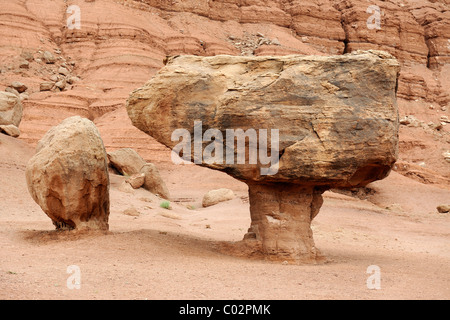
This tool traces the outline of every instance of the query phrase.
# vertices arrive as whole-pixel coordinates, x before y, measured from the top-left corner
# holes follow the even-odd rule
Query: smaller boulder
[[[108,153],[109,164],[121,174],[131,176],[131,175],[139,173],[141,169],[147,162],[134,150],[130,148],[123,148]]]
[[[438,206],[437,207],[437,211],[440,213],[446,213],[450,212],[450,205],[440,205]]]
[[[135,208],[134,207],[130,207],[130,208],[125,209],[122,213],[126,215],[132,216],[136,217],[141,215],[140,214],[139,211]]]
[[[0,125],[9,125],[11,124],[18,127],[21,121],[23,112],[23,108],[19,97],[13,93],[5,92],[0,92]]]
[[[30,62],[32,62],[34,60],[34,56],[33,53],[29,52],[30,51],[26,51],[21,54],[21,58],[22,58],[27,61]]]
[[[19,68],[22,69],[29,69],[29,62],[26,60],[24,60],[19,63]]]
[[[19,93],[21,93],[25,92],[28,88],[26,85],[18,81],[15,81],[11,83],[10,87],[14,89]]]
[[[143,186],[145,189],[155,194],[156,194],[165,199],[170,200],[170,194],[168,189],[165,183],[161,177],[159,172],[155,165],[151,164],[152,163],[147,163],[141,168],[140,172],[145,175],[145,180]]]
[[[74,83],[79,81],[80,79],[78,77],[74,76],[68,76],[66,80],[67,83],[70,84],[74,84]]]
[[[54,84],[53,82],[42,82],[40,85],[40,91],[49,91],[53,88]]]
[[[134,193],[134,189],[133,188],[127,181],[124,181],[119,185],[118,190],[122,192],[127,193],[133,194]]]
[[[56,126],[50,129],[38,143],[35,154],[28,162],[26,172],[26,178],[29,191],[32,197],[52,221],[57,229],[86,229],[109,230],[108,219],[110,211],[109,203],[109,177],[107,169],[107,157],[103,142],[97,129],[92,121],[78,116],[74,116],[66,119]]]
[[[447,160],[445,161],[450,162],[450,151],[445,151],[447,152],[443,152],[442,154],[444,158],[444,160]]]
[[[68,69],[64,67],[61,67],[58,69],[58,73],[65,76],[68,76],[70,73]]]
[[[28,92],[24,92],[24,93],[19,94],[19,98],[21,102],[22,101],[25,100],[29,98],[29,96]]]
[[[20,94],[18,91],[11,87],[7,87],[6,89],[5,87],[5,92],[11,93],[17,96],[21,95]]]
[[[448,116],[444,115],[440,117],[440,121],[446,123],[450,123],[450,118],[449,120]]]
[[[61,90],[64,90],[66,86],[66,84],[65,80],[62,80],[57,82],[56,81],[55,86]]]
[[[3,133],[12,137],[16,137],[15,138],[20,136],[20,129],[13,125],[0,125],[0,133]]]
[[[208,207],[216,204],[221,202],[231,200],[235,198],[235,195],[233,191],[229,189],[225,188],[220,188],[222,189],[210,190],[209,192],[204,195],[202,203],[203,207]]]
[[[44,51],[42,55],[42,61],[43,61],[47,64],[53,64],[55,63],[56,59],[52,53],[48,51]]]
[[[271,44],[274,45],[281,46],[281,44],[279,40],[277,39],[279,38],[275,38],[271,40]]]
[[[137,173],[139,174],[135,174],[129,177],[126,181],[128,183],[134,188],[132,189],[137,189],[144,185],[145,179],[145,174],[143,173]]]

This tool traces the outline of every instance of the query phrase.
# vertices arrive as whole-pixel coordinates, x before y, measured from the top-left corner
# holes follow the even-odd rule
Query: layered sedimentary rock
[[[35,155],[31,158],[27,166],[26,177],[29,191],[34,200],[40,205],[42,209],[51,219],[57,229],[91,229],[108,230],[109,206],[109,177],[107,167],[107,155],[103,143],[96,127],[90,120],[76,116],[67,119],[57,126],[48,131],[38,144]]]
[[[437,103],[444,107],[450,100],[449,92],[442,87],[447,81],[441,68],[449,64],[450,52],[450,46],[446,35],[450,32],[449,26],[450,12],[447,5],[438,1],[429,2],[425,1],[373,1],[369,3],[362,1],[345,0],[347,1],[334,1],[333,5],[341,14],[342,27],[345,33],[345,52],[373,49],[384,50],[392,54],[405,66],[399,79],[399,97],[408,100],[415,100],[419,99]]]
[[[428,66],[434,69],[450,64],[450,44],[448,35],[450,34],[450,25],[448,22],[450,19],[450,9],[448,1],[419,1],[408,1],[407,8],[408,10],[423,29],[423,36],[428,49]]]
[[[317,254],[309,225],[322,204],[321,195],[328,188],[347,188],[363,186],[373,181],[386,177],[397,158],[398,150],[398,116],[396,93],[399,65],[394,57],[385,52],[370,51],[338,56],[273,56],[251,57],[222,56],[210,57],[183,56],[171,58],[163,69],[141,88],[132,92],[127,103],[128,115],[134,125],[174,151],[179,157],[210,168],[223,171],[248,184],[252,224],[245,238],[260,241],[265,254],[296,260],[314,260]]]
[[[301,37],[303,42],[307,43],[322,52],[330,54],[340,54],[344,52],[345,48],[345,42],[346,36],[341,23],[341,14],[337,9],[333,7],[333,3],[329,1],[318,0],[305,2],[305,1],[294,0],[292,1],[283,1],[285,10],[292,16],[292,23],[291,28],[295,31],[297,35]]]
[[[369,4],[361,1],[347,1],[336,1],[335,7],[342,12],[343,27],[346,35],[347,49],[348,52],[359,49],[369,49],[378,48],[389,52],[393,54],[402,61],[415,61],[423,64],[427,63],[428,48],[425,42],[424,34],[422,26],[414,19],[414,16],[399,3],[382,1],[375,1]]]
[[[29,98],[23,101],[24,111],[20,138],[34,145],[53,126],[70,116],[79,115],[95,121],[101,133],[108,151],[126,147],[134,147],[147,161],[158,162],[166,151],[153,139],[140,134],[125,118],[124,103],[130,91],[142,85],[163,66],[163,60],[167,55],[190,54],[205,56],[224,54],[238,55],[339,54],[358,49],[383,49],[397,57],[402,65],[398,94],[401,115],[410,113],[430,121],[438,121],[440,114],[428,110],[430,102],[446,108],[442,114],[449,115],[450,88],[449,41],[449,9],[447,0],[389,0],[385,1],[289,0],[216,0],[175,1],[167,0],[101,0],[91,1],[11,0],[0,8],[0,91],[19,80],[28,87]],[[55,85],[61,81],[58,71],[64,64],[79,81],[69,84],[61,91]],[[66,12],[74,4],[81,9],[81,29],[67,29],[67,20],[74,12]],[[367,23],[374,11],[366,11],[372,6],[380,7],[380,29],[369,29]],[[438,148],[448,149],[445,136]],[[442,162],[436,169],[441,171],[447,164]],[[404,160],[414,161],[408,154]],[[25,60],[28,64],[28,68],[22,68]]]

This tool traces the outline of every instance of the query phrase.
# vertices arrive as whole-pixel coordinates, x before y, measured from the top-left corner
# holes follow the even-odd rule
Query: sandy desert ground
[[[450,190],[436,186],[422,184],[393,172],[387,179],[371,184],[372,188],[378,191],[368,201],[328,191],[321,211],[312,224],[316,245],[327,258],[327,262],[313,265],[295,265],[263,260],[247,255],[239,250],[239,244],[250,223],[247,186],[224,174],[193,165],[167,166],[160,169],[174,199],[171,210],[160,208],[161,199],[141,188],[129,194],[118,189],[124,177],[111,174],[111,202],[110,231],[106,233],[57,232],[49,219],[28,194],[24,173],[27,160],[35,153],[25,142],[2,135],[0,147],[0,247],[0,299],[301,299],[450,299],[450,215],[436,212],[435,206],[450,199]],[[207,208],[201,208],[201,198],[207,190],[226,186],[236,193],[235,199]],[[368,289],[367,280],[375,273],[367,273],[368,266],[378,266],[380,273],[380,289]],[[69,289],[67,282],[72,273],[68,273],[68,266],[78,266],[80,273],[80,289]],[[126,215],[124,210],[134,207],[139,215]]]

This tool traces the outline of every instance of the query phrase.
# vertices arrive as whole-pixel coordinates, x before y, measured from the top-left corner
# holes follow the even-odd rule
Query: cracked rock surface
[[[268,141],[267,150],[269,155],[272,148],[270,134],[274,128],[279,131],[279,144],[272,147],[280,153],[279,167],[276,174],[262,175],[260,169],[268,166],[261,163],[250,164],[248,151],[245,164],[237,164],[237,151],[234,147],[235,159],[231,164],[225,162],[226,148],[222,148],[224,161],[211,163],[204,161],[200,165],[224,171],[236,178],[245,181],[283,182],[341,187],[353,187],[363,185],[386,176],[397,157],[398,131],[398,113],[395,94],[399,66],[395,58],[383,52],[372,51],[340,56],[308,56],[256,57],[219,56],[211,57],[181,56],[174,59],[143,87],[132,92],[128,101],[128,113],[134,125],[171,149],[180,142],[172,140],[172,132],[179,128],[188,130],[193,139],[195,122],[201,122],[202,134],[208,129],[217,129],[223,133],[222,146],[232,143],[226,139],[226,129],[256,130],[261,148],[263,140]],[[262,139],[261,130],[267,130],[268,139]],[[212,143],[210,139],[202,144],[203,149]],[[191,147],[192,159],[198,156]]]

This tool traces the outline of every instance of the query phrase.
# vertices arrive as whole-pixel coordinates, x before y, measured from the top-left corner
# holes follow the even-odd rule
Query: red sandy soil
[[[370,185],[376,192],[365,200],[331,192],[324,193],[324,205],[312,225],[316,245],[327,258],[327,262],[314,265],[295,265],[263,260],[245,255],[236,244],[244,235],[250,223],[250,219],[246,185],[224,174],[193,165],[167,166],[159,168],[174,198],[171,211],[158,206],[162,200],[142,188],[128,194],[117,189],[125,177],[111,174],[111,204],[110,229],[108,233],[56,232],[50,220],[28,194],[24,172],[27,161],[35,151],[24,142],[2,135],[0,149],[0,299],[289,299],[450,299],[450,233],[450,215],[436,212],[436,205],[449,201],[450,191],[435,185],[426,185],[393,172],[388,178]],[[225,186],[237,193],[235,199],[207,208],[201,208],[202,195],[208,190]],[[78,265],[81,273],[81,289],[68,289],[67,284],[69,265]],[[368,289],[366,280],[372,275],[366,272],[370,265],[379,266],[381,274],[381,289]],[[125,215],[123,211],[133,206],[139,212],[138,216]]]

